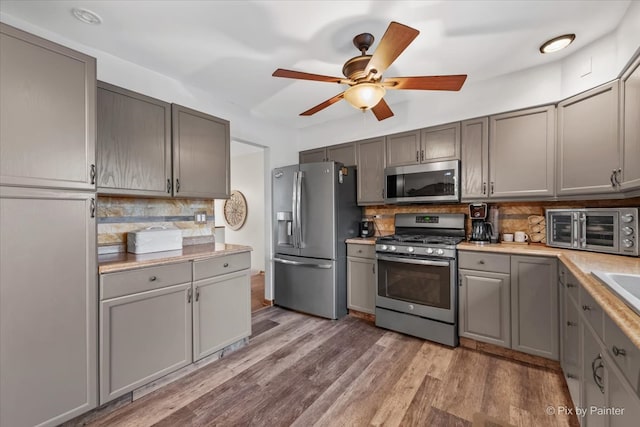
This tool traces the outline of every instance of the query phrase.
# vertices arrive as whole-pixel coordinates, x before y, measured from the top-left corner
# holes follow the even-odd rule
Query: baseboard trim
[[[539,356],[532,355],[515,350],[502,347],[492,344],[482,342],[472,339],[464,337],[460,337],[459,340],[460,346],[485,353],[517,361],[523,363],[528,364],[558,372],[562,372],[562,370],[559,362]]]
[[[348,313],[350,316],[365,320],[369,322],[375,323],[375,314],[366,313],[355,310],[350,309],[349,308]]]
[[[263,306],[267,307],[275,305],[273,300],[263,299]]]

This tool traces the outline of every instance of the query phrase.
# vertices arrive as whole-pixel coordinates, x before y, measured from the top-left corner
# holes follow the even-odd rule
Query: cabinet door
[[[461,167],[462,199],[482,199],[487,197],[488,191],[488,176],[489,170],[488,163],[489,159],[488,144],[488,117],[469,120],[461,122]]]
[[[302,151],[299,154],[299,164],[308,163],[322,162],[327,161],[327,157],[326,148],[321,148],[317,149]]]
[[[113,399],[191,363],[192,359],[192,336],[191,283],[186,283],[101,301],[100,306],[100,347],[101,351],[100,370],[100,403],[103,404]]]
[[[555,118],[555,106],[550,106],[507,113],[490,117],[489,144],[490,172],[490,179],[489,192],[491,197],[528,197],[553,196],[554,192]]]
[[[97,403],[97,393],[96,226],[95,219],[90,216],[94,194],[0,187],[0,426],[57,425],[95,407]]]
[[[557,260],[552,258],[516,256],[511,256],[511,299],[512,349],[559,361],[558,310]]]
[[[238,272],[194,282],[194,295],[195,300],[193,316],[194,330],[193,352],[195,361],[215,352],[251,334],[250,280],[249,269]]]
[[[612,414],[608,415],[609,427],[633,427],[637,426],[640,419],[640,400],[633,389],[626,382],[621,372],[613,366],[608,357],[605,360],[607,368],[607,383],[606,390],[607,394],[608,408],[614,408],[623,409],[622,413]]]
[[[558,174],[557,195],[607,193],[616,191],[613,173],[619,168],[620,155],[619,144],[619,117],[618,80],[570,98],[558,104]]]
[[[230,133],[229,122],[176,104],[172,104],[173,160],[173,173],[174,179],[173,196],[184,198],[228,198],[230,191],[229,187],[230,157]]]
[[[562,321],[560,329],[562,347],[561,366],[575,407],[580,406],[581,354],[580,330],[579,329],[580,318],[578,310],[575,304],[565,292],[563,300],[563,312]]]
[[[598,427],[605,426],[605,416],[588,410],[592,407],[601,408],[605,407],[605,363],[601,355],[602,349],[596,337],[584,321],[580,325],[583,347],[582,374],[583,381],[582,386],[582,407],[588,409],[581,424],[591,427]]]
[[[386,136],[386,166],[390,167],[415,164],[418,164],[420,160],[420,151],[421,147],[420,140],[420,130],[413,131],[392,135]]]
[[[97,178],[98,192],[108,194],[141,195],[171,197],[171,104],[101,82],[99,82],[97,100]]]
[[[356,152],[355,143],[348,143],[334,146],[327,147],[327,157],[329,161],[333,161],[342,163],[346,166],[357,166],[356,157]]]
[[[452,160],[456,160],[460,159],[460,143],[461,139],[460,132],[460,122],[426,128],[421,131],[421,151],[420,162],[426,162]]]
[[[94,58],[0,23],[0,122],[0,184],[23,186],[95,190],[95,144],[96,63]]]
[[[621,165],[622,163],[621,178],[621,189],[625,191],[640,188],[640,55],[621,79],[622,90],[621,94],[622,116],[622,141],[623,147]]]
[[[384,178],[385,158],[385,139],[383,137],[361,141],[356,143],[357,153],[358,174],[357,179],[357,201],[358,205],[372,205],[384,203]]]
[[[511,344],[510,315],[510,274],[464,270],[459,270],[460,277],[459,298],[460,336],[462,336],[508,348]]]
[[[375,310],[376,281],[376,263],[375,259],[347,257],[347,304],[348,308],[365,313],[373,314]]]

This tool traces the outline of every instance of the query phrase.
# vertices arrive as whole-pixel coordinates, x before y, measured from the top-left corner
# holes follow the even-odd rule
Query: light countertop
[[[563,263],[589,293],[602,307],[605,312],[631,340],[640,349],[640,316],[625,304],[622,300],[590,273],[599,270],[605,271],[632,274],[640,274],[640,258],[626,256],[605,254],[548,247],[542,244],[531,244],[527,245],[513,244],[500,244],[478,245],[472,243],[463,242],[458,245],[458,250],[501,253],[515,255],[526,255],[556,257]]]
[[[142,254],[135,254],[124,252],[100,255],[98,257],[98,267],[99,273],[109,273],[145,267],[169,264],[178,262],[199,260],[229,255],[231,254],[252,251],[251,247],[242,245],[215,243],[203,244],[185,246],[180,250],[157,252]]]
[[[365,238],[361,237],[357,237],[346,239],[345,242],[349,244],[358,244],[375,245],[376,239],[379,237],[377,236],[373,237],[367,237]]]

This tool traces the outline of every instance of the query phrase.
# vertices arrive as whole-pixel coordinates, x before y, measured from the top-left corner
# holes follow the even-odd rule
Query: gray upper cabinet
[[[350,143],[342,144],[326,147],[328,161],[333,161],[342,163],[346,166],[357,166],[356,155],[356,146],[354,142]]]
[[[358,168],[357,175],[357,201],[358,205],[375,205],[384,203],[384,179],[385,157],[385,138],[381,137],[360,141],[356,143],[357,160]]]
[[[622,191],[640,189],[640,55],[629,68],[622,77],[621,82],[622,90],[621,94],[622,122],[622,130],[623,158],[619,164],[622,164],[620,182]]]
[[[482,117],[461,122],[461,199],[481,199],[487,197],[488,186],[489,166],[488,137],[489,133],[488,128],[488,117]]]
[[[171,197],[171,107],[168,103],[105,83],[99,81],[97,100],[97,183],[98,193]]]
[[[299,164],[308,163],[322,162],[327,161],[327,151],[326,147],[302,151],[299,154]]]
[[[386,136],[386,166],[390,167],[416,164],[420,162],[420,143],[421,131],[418,130]]]
[[[81,53],[0,23],[0,129],[0,184],[30,187],[42,187],[87,190],[95,190],[96,78],[96,59]]]
[[[511,256],[511,300],[512,348],[524,352],[559,361],[559,342],[557,260],[553,258],[517,256]]]
[[[84,192],[0,187],[0,314],[0,426],[56,426],[93,408],[97,405],[97,307],[96,224],[90,213],[94,195]]]
[[[554,195],[555,108],[553,105],[496,115],[490,117],[489,144],[489,187],[488,192],[491,198],[515,198],[550,197]]]
[[[174,196],[184,198],[228,198],[230,191],[230,127],[228,121],[172,103],[173,160]]]
[[[617,191],[616,174],[620,164],[619,114],[618,81],[613,81],[558,103],[558,145],[557,162],[558,166],[557,191],[558,196],[564,195],[610,193]]]
[[[421,131],[421,145],[420,162],[440,161],[460,159],[461,130],[461,126],[460,122],[426,128]]]

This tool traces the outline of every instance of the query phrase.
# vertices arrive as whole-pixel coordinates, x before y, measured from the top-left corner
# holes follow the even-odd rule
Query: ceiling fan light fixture
[[[386,92],[385,88],[383,86],[373,83],[363,82],[350,87],[344,93],[344,99],[355,108],[361,110],[368,110],[376,106],[384,96]]]
[[[575,34],[565,34],[554,38],[547,41],[540,46],[540,51],[542,54],[555,52],[565,48],[573,42],[575,38]]]
[[[90,10],[82,8],[73,8],[71,11],[73,16],[77,19],[84,23],[94,25],[98,25],[102,23],[102,18],[96,13]]]

